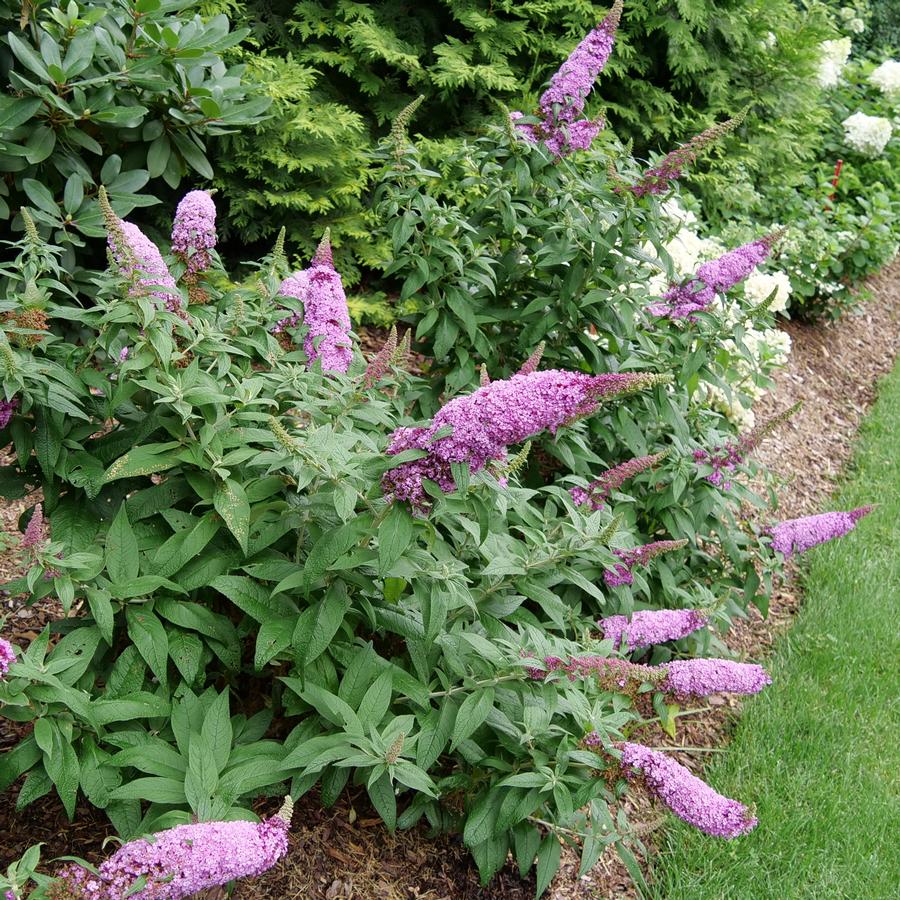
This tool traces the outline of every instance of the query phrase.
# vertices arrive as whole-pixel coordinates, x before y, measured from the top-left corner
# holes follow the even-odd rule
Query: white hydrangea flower
[[[774,313],[786,311],[792,287],[789,276],[784,272],[780,271],[772,274],[764,273],[754,270],[748,277],[744,284],[744,296],[754,306],[764,301],[774,291],[776,292],[769,309]]]
[[[847,23],[847,29],[853,33],[860,34],[865,31],[865,23],[860,17],[853,17]]]
[[[879,65],[871,74],[869,79],[871,83],[878,87],[885,94],[891,96],[896,95],[900,95],[900,62],[889,58]]]
[[[876,157],[882,153],[892,135],[892,126],[890,121],[886,118],[867,115],[861,112],[856,112],[843,121],[845,132],[845,140],[850,147],[869,157]]]
[[[852,43],[850,38],[845,37],[840,39],[823,41],[820,47],[822,54],[818,78],[820,86],[824,88],[831,88],[838,85],[843,68],[846,64],[852,49]]]

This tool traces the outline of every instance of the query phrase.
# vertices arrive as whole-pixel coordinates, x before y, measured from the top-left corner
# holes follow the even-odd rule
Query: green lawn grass
[[[849,508],[873,501],[880,505],[851,535],[809,552],[804,604],[793,628],[779,642],[769,667],[774,683],[746,705],[729,750],[706,770],[706,779],[720,792],[755,805],[760,822],[754,833],[730,842],[709,838],[677,821],[666,833],[661,854],[654,865],[650,897],[689,900],[815,898],[819,900],[900,898],[900,549],[900,365],[883,384],[878,401],[864,427],[852,475],[832,508]]]

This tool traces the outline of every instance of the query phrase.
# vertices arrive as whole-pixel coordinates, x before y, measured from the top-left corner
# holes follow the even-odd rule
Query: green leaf
[[[111,647],[113,642],[114,624],[115,617],[109,593],[84,586],[89,608],[104,641]]]
[[[167,717],[170,712],[170,703],[148,692],[136,691],[125,695],[113,700],[102,699],[93,701],[91,707],[94,720],[100,725],[106,725],[116,722],[122,722],[136,719],[157,718]]]
[[[381,817],[389,831],[393,832],[396,828],[397,813],[396,798],[391,780],[386,771],[372,784],[368,785],[367,789],[371,802]]]
[[[162,134],[150,143],[147,155],[147,170],[152,178],[158,178],[165,170],[171,154],[171,144],[167,135]]]
[[[250,505],[242,485],[230,478],[217,485],[214,497],[214,507],[238,542],[242,549],[246,554],[248,542],[250,519]]]
[[[0,97],[0,129],[14,129],[31,119],[42,106],[41,98],[15,98],[4,95]]]
[[[105,560],[108,573],[112,582],[128,582],[137,577],[139,573],[139,554],[138,543],[128,519],[126,507],[122,504],[110,527],[106,537]]]
[[[296,663],[301,668],[312,662],[325,651],[342,623],[345,616],[351,605],[351,601],[343,584],[339,583],[331,588],[323,599],[305,611],[298,620],[292,638],[292,645],[297,650]]]
[[[170,629],[168,633],[169,653],[176,667],[184,679],[189,685],[194,683],[199,672],[201,662],[203,645],[201,640],[194,634],[186,631]]]
[[[359,705],[358,711],[360,718],[364,725],[377,728],[389,707],[392,694],[392,673],[389,668],[383,672],[369,687]]]
[[[273,601],[269,589],[254,579],[243,576],[227,576],[223,575],[216,578],[210,583],[210,587],[226,596],[234,605],[260,623],[270,622],[284,615],[285,610],[283,606]]]
[[[80,779],[80,769],[78,759],[71,741],[65,738],[58,726],[53,722],[53,752],[51,756],[44,755],[44,766],[54,785],[71,821],[74,814],[76,797]]]
[[[343,674],[338,691],[338,696],[353,708],[358,710],[362,699],[378,672],[378,664],[377,657],[370,644],[364,647],[354,647],[353,655]]]
[[[493,835],[500,807],[498,793],[494,791],[484,791],[476,801],[474,806],[468,812],[463,832],[464,843],[469,847],[473,847],[483,843]]]
[[[490,880],[505,864],[509,848],[508,834],[503,833],[470,848],[477,865],[482,886],[486,886]]]
[[[110,797],[115,800],[144,800],[149,802],[183,806],[187,801],[183,782],[171,778],[155,777],[146,777],[132,780],[111,792]]]
[[[428,771],[439,758],[451,737],[456,709],[452,701],[446,700],[440,710],[432,709],[421,726],[416,745],[416,764],[424,770]]]
[[[167,442],[144,445],[126,453],[111,464],[105,474],[105,484],[118,479],[151,474],[166,470],[176,465],[179,461],[173,450],[181,445],[177,442]]]
[[[180,571],[186,564],[199,555],[220,530],[221,523],[217,515],[209,511],[192,529],[186,529],[177,532],[166,540],[159,548],[153,558],[153,570],[162,576],[168,577]]]
[[[10,48],[16,57],[25,67],[45,80],[50,81],[50,77],[43,59],[36,53],[34,49],[18,37],[14,32],[11,31],[7,34],[6,39]]]
[[[388,573],[393,565],[400,559],[412,540],[413,530],[413,521],[411,515],[402,504],[394,503],[387,516],[378,528],[379,574],[383,577]]]
[[[467,696],[459,708],[452,734],[453,740],[452,747],[456,746],[469,737],[483,724],[493,706],[494,698],[494,689],[489,687],[475,691]]]
[[[371,531],[372,517],[371,513],[365,513],[335,529],[326,530],[313,546],[301,572],[296,573],[282,580],[275,588],[275,594],[299,587],[307,594],[312,586],[326,571],[330,566],[359,542],[363,536]]]
[[[260,626],[257,637],[254,659],[254,668],[259,670],[290,645],[295,625],[291,618],[280,617],[266,622]]]
[[[167,633],[162,623],[154,613],[144,608],[128,607],[126,611],[127,630],[130,638],[151,670],[157,677],[162,685],[166,686],[168,679],[167,666],[169,650]]]
[[[552,831],[544,839],[538,852],[537,859],[536,882],[536,898],[541,897],[551,882],[559,868],[561,857],[561,848],[559,840]]]
[[[229,698],[227,690],[219,694],[210,706],[205,715],[201,732],[201,737],[206,741],[216,766],[219,774],[225,769],[231,750],[233,734],[229,711]]]
[[[60,211],[57,203],[47,187],[42,183],[34,179],[27,178],[23,179],[22,186],[29,199],[33,203],[40,209],[55,218],[58,218]]]

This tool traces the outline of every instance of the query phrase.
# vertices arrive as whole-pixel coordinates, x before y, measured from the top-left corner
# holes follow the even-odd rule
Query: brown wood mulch
[[[781,480],[779,519],[821,510],[851,454],[856,429],[874,399],[878,378],[891,368],[900,338],[900,260],[870,282],[874,297],[836,323],[784,323],[794,345],[788,366],[777,375],[775,388],[756,406],[758,420],[803,400],[803,409],[763,444],[756,456]],[[511,862],[485,889],[480,887],[475,867],[458,837],[430,836],[424,828],[388,835],[361,792],[345,791],[333,808],[323,810],[315,793],[297,803],[289,855],[265,877],[239,884],[233,896],[239,900],[407,900],[518,900],[533,896],[533,880],[522,881]],[[6,865],[34,842],[44,841],[44,859],[74,853],[96,861],[104,856],[102,842],[111,831],[101,812],[81,804],[71,824],[52,794],[17,814],[14,807],[18,784],[0,796],[0,865]],[[602,898],[621,900],[638,896],[631,879],[613,852],[607,853],[592,871],[579,880],[577,855],[565,849],[562,867],[549,892],[551,899]],[[740,658],[762,658],[795,613],[800,600],[796,587],[788,581],[776,590],[767,620],[754,613],[733,627],[726,641]],[[681,718],[675,741],[658,731],[641,736],[653,745],[722,748],[733,726],[740,705],[731,698],[712,697],[707,713]],[[27,608],[5,593],[0,595],[0,609],[8,618],[4,631],[20,644],[26,644],[55,612],[45,607]],[[665,819],[649,800],[638,798],[630,803],[652,857],[653,832]],[[6,503],[0,509],[4,530],[14,533],[25,501]],[[6,581],[20,572],[14,551],[0,552],[0,579]],[[16,742],[20,730],[0,720],[0,749],[7,749]],[[708,754],[689,752],[676,754],[682,763],[698,771]],[[363,340],[368,349],[377,349],[383,336],[374,332]],[[276,810],[277,801],[262,801],[259,812]],[[224,894],[209,892],[207,900],[218,900]]]

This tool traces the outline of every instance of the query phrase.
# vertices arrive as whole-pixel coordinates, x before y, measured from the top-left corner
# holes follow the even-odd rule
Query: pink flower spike
[[[187,272],[191,274],[208,269],[211,261],[209,252],[217,243],[215,202],[207,191],[196,190],[187,193],[177,206],[171,238],[172,251],[187,262]]]
[[[11,666],[16,660],[15,650],[10,642],[0,636],[0,679],[4,678],[8,672]]]
[[[603,120],[581,119],[586,100],[597,78],[611,55],[623,5],[622,0],[615,0],[609,13],[578,45],[551,79],[549,86],[540,99],[538,115],[542,121],[535,125],[517,122],[523,117],[521,112],[512,112],[510,118],[518,133],[529,143],[543,142],[554,156],[561,157],[579,149],[588,149],[596,136],[604,126]]]
[[[43,522],[43,513],[41,503],[37,503],[34,508],[32,515],[25,529],[21,542],[21,547],[26,549],[35,547],[45,539],[45,530]]]
[[[137,900],[182,900],[210,888],[226,884],[235,879],[260,875],[271,868],[288,851],[288,831],[293,806],[289,797],[277,815],[258,823],[245,821],[207,822],[177,826],[153,835],[152,840],[141,838],[123,845],[99,867],[99,876],[77,865],[66,866],[59,874],[59,880],[81,900],[122,900],[126,895]],[[132,886],[141,878],[146,879],[145,887],[131,894]]]
[[[691,609],[681,610],[647,610],[634,612],[630,619],[622,614],[601,619],[598,623],[603,632],[604,638],[611,640],[616,648],[631,651],[682,638],[708,625],[708,618],[704,613]]]
[[[768,257],[775,241],[780,235],[776,233],[741,246],[726,253],[717,259],[706,262],[699,266],[696,276],[679,285],[673,286],[663,297],[664,302],[652,304],[646,308],[653,315],[673,318],[689,318],[708,307],[718,293],[722,293],[730,289],[750,275],[754,268]]]
[[[609,587],[633,584],[632,570],[637,566],[645,566],[657,556],[686,546],[687,540],[675,540],[655,541],[632,549],[617,549],[612,552],[622,561],[611,569],[604,570],[604,579]]]
[[[855,528],[857,522],[875,507],[868,505],[847,512],[835,511],[784,521],[771,529],[772,540],[771,545],[773,549],[787,558],[799,553],[803,553],[816,546],[847,534]]]
[[[594,412],[604,399],[646,389],[667,380],[665,376],[637,372],[594,375],[560,370],[546,370],[514,375],[508,379],[491,382],[468,395],[455,398],[440,408],[429,426],[416,428],[402,427],[394,430],[387,453],[392,456],[410,448],[427,451],[427,457],[403,464],[385,473],[382,487],[389,498],[410,501],[419,511],[427,506],[422,480],[431,479],[445,494],[456,489],[450,463],[466,462],[472,474],[481,470],[491,461],[506,461],[508,445],[522,443],[545,429],[554,434],[559,428]],[[436,437],[450,426],[451,434]]]
[[[629,780],[635,777],[633,770],[637,769],[647,788],[661,800],[678,817],[709,835],[730,839],[748,833],[757,825],[758,821],[744,804],[721,795],[683,766],[663,753],[639,744],[627,742],[621,745],[622,753],[621,763]]]
[[[123,275],[134,278],[136,283],[131,293],[135,295],[148,292],[154,297],[170,312],[185,316],[181,295],[173,278],[156,245],[134,224],[118,219],[117,228],[119,235],[111,229],[108,234],[108,243],[114,259],[118,262]],[[120,234],[126,246],[122,248],[116,244]]]
[[[605,471],[585,488],[576,487],[569,490],[576,505],[589,504],[593,512],[602,509],[611,493],[619,489],[625,481],[656,465],[668,454],[664,451],[653,455],[630,459]]]
[[[677,698],[704,697],[717,693],[755,694],[771,683],[771,678],[762,666],[721,659],[696,658],[669,662],[665,667],[667,675],[662,687]]]
[[[317,359],[321,360],[322,371],[345,373],[352,362],[352,347],[349,335],[351,325],[346,297],[340,276],[334,268],[329,240],[327,234],[319,245],[310,268],[294,273],[282,282],[279,294],[302,301],[304,308],[303,321],[307,328],[304,349],[310,366]],[[280,321],[275,328],[275,333],[296,325],[300,318],[295,314]]]

